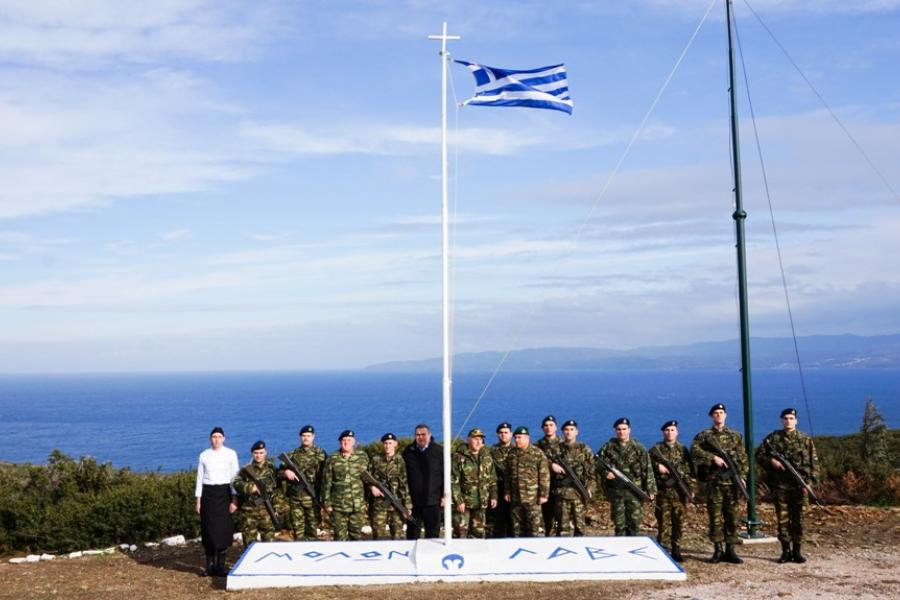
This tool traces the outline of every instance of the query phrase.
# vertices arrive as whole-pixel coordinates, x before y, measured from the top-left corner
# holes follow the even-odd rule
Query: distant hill
[[[644,347],[627,350],[614,350],[598,348],[565,348],[557,347],[514,350],[504,364],[504,370],[513,371],[630,370],[727,369],[739,368],[740,362],[740,346],[737,340],[674,346]],[[798,338],[799,353],[804,368],[856,369],[865,368],[900,368],[900,334],[873,336],[848,335],[818,335]],[[796,368],[796,357],[792,338],[761,338],[751,338],[751,367],[773,369]],[[500,351],[477,352],[454,355],[454,371],[493,371],[503,357]],[[422,360],[385,362],[366,367],[367,371],[403,372],[441,371],[441,358]]]

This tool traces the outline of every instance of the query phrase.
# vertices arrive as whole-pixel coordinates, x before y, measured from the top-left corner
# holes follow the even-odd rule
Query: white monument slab
[[[545,538],[541,537],[480,540],[453,540],[449,548],[443,540],[328,542],[283,542],[253,543],[227,576],[227,590],[274,587],[392,584],[443,581],[537,581],[646,579],[665,580],[686,580],[685,571],[650,537],[615,537]]]

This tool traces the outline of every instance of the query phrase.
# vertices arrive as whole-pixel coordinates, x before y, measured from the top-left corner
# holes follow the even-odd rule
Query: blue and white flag
[[[465,66],[472,72],[476,81],[475,95],[461,104],[480,106],[519,106],[559,110],[571,114],[574,106],[569,96],[566,69],[564,64],[528,70],[516,70],[496,68],[460,60],[454,61]]]

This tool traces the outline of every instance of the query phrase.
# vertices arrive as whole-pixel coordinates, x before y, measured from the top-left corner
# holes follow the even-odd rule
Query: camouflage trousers
[[[317,529],[320,523],[320,511],[313,501],[309,496],[304,496],[295,498],[289,498],[290,512],[290,517],[294,540],[313,541],[317,539]]]
[[[801,488],[777,488],[772,489],[778,533],[779,542],[803,543],[803,519],[808,506],[808,499]]]
[[[382,505],[376,502],[370,506],[370,517],[373,539],[396,539],[404,537],[404,528],[405,520],[398,511],[389,504]],[[386,538],[386,527],[389,534]]]
[[[728,483],[713,482],[706,485],[706,500],[709,522],[709,539],[714,543],[726,542],[731,544],[738,543],[738,534],[740,519],[740,506],[737,489],[734,484]]]
[[[557,514],[555,489],[553,489],[550,496],[545,504],[541,505],[542,521],[545,536],[550,536],[554,534],[557,526]]]
[[[562,487],[555,494],[555,518],[558,536],[572,536],[574,527],[574,536],[584,536],[586,531],[585,520],[586,507],[581,497],[574,488]]]
[[[356,511],[340,511],[335,509],[330,513],[333,533],[333,539],[336,541],[345,541],[349,540],[354,541],[362,539],[362,527],[364,523],[364,513],[362,510]]]
[[[510,503],[501,498],[498,500],[496,508],[487,510],[486,521],[487,519],[487,535],[492,538],[503,538],[512,537],[513,534]]]
[[[616,536],[636,536],[641,535],[641,528],[644,512],[643,502],[627,489],[607,489],[606,494],[610,504],[611,518],[613,522]]]
[[[242,506],[239,516],[239,521],[244,545],[248,546],[258,538],[262,541],[272,541],[277,531],[264,505],[255,505],[250,503]]]
[[[454,533],[454,537],[461,538],[477,538],[481,539],[485,538],[485,531],[486,509],[481,507],[475,508],[468,508],[468,504],[466,510],[460,513],[454,506],[452,518]]]
[[[655,513],[657,524],[657,540],[664,548],[680,547],[682,539],[686,508],[685,503],[678,491],[675,487],[662,487],[656,499],[656,506]]]
[[[512,537],[534,537],[539,535],[542,519],[541,505],[534,503],[517,503],[511,504]]]

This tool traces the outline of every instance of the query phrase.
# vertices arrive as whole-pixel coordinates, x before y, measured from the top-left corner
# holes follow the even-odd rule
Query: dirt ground
[[[410,598],[421,600],[522,598],[552,598],[581,599],[611,596],[621,599],[654,598],[714,599],[781,598],[789,599],[900,598],[900,508],[832,506],[826,510],[814,508],[808,521],[809,540],[804,548],[809,560],[805,565],[774,563],[781,549],[777,543],[744,545],[738,551],[745,560],[744,565],[707,564],[711,548],[704,536],[704,508],[692,508],[685,546],[687,582],[585,582],[478,584],[422,584],[364,587],[332,587],[226,592],[223,578],[201,578],[202,550],[197,544],[176,548],[141,549],[134,553],[20,564],[0,563],[0,598],[44,598],[87,599],[110,598],[184,600],[229,598],[278,600],[302,596],[319,599]],[[609,535],[609,520],[604,512],[592,513],[591,535]],[[763,505],[760,510],[762,521],[774,522],[770,505]],[[233,548],[229,556],[231,564],[239,558],[240,548]]]

